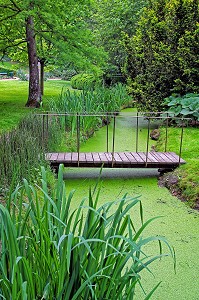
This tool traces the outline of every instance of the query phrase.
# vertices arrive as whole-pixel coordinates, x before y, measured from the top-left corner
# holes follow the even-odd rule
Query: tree
[[[116,73],[122,73],[126,56],[126,50],[123,43],[123,37],[125,33],[131,36],[135,33],[137,21],[138,21],[140,12],[145,5],[149,2],[146,0],[134,1],[136,0],[117,0],[101,1],[97,0],[96,3],[96,8],[95,13],[93,17],[94,23],[92,25],[98,38],[98,45],[103,45],[104,49],[109,55],[109,69]]]
[[[139,22],[136,34],[131,37],[126,36],[126,48],[128,55],[126,66],[126,72],[130,89],[137,103],[139,108],[143,110],[158,111],[162,110],[163,106],[163,99],[174,92],[183,95],[189,92],[199,92],[199,86],[197,76],[199,69],[199,43],[198,39],[199,29],[198,25],[199,19],[199,15],[198,0],[151,0],[149,7],[144,10]]]
[[[72,0],[67,2],[63,0],[58,2],[53,2],[49,0],[44,1],[40,0],[31,0],[25,2],[21,0],[0,0],[0,18],[3,30],[0,35],[0,52],[13,54],[13,49],[17,49],[18,56],[23,53],[27,53],[29,62],[30,73],[29,86],[29,97],[26,105],[38,107],[41,97],[38,68],[38,56],[42,66],[41,70],[43,71],[44,63],[53,58],[54,61],[64,60],[79,65],[89,65],[96,69],[100,59],[101,50],[93,47],[92,42],[92,35],[87,26],[86,19],[89,13],[89,9],[90,1],[84,0],[77,2]],[[24,44],[27,44],[27,50],[25,50]],[[51,49],[50,54],[48,49]]]

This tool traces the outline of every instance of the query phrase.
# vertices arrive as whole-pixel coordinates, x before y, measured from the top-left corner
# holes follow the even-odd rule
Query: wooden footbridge
[[[172,170],[182,164],[187,163],[181,158],[182,150],[183,132],[184,128],[182,125],[179,143],[179,155],[173,152],[168,152],[167,150],[168,132],[169,116],[164,117],[164,123],[166,132],[165,135],[165,139],[164,152],[158,152],[149,150],[150,131],[155,119],[156,122],[163,118],[158,115],[155,116],[148,114],[147,117],[139,114],[128,116],[134,119],[136,139],[135,137],[135,151],[129,151],[119,152],[115,151],[116,127],[116,120],[119,116],[115,113],[93,115],[83,114],[54,114],[42,114],[43,118],[43,139],[45,140],[48,135],[49,119],[53,117],[58,117],[71,118],[76,119],[76,122],[77,152],[68,152],[62,153],[58,152],[48,153],[45,154],[45,159],[50,162],[51,167],[56,171],[61,163],[66,167],[89,167],[118,168],[156,168],[160,170]],[[80,152],[80,141],[81,119],[85,117],[99,117],[107,120],[106,124],[107,128],[106,133],[107,147],[105,152]],[[139,128],[140,118],[145,121],[145,128],[147,128],[147,132],[146,151],[138,152]],[[110,152],[108,148],[109,138],[109,122],[111,118],[113,120],[112,139],[112,148]]]

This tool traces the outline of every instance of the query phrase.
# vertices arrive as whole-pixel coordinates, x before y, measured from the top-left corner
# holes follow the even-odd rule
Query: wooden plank
[[[58,153],[57,160],[58,161],[60,162],[61,160],[61,162],[65,160],[65,153]]]
[[[178,163],[179,161],[179,157],[176,153],[172,152],[166,152],[165,155],[174,157],[174,160],[175,158]],[[185,164],[183,163],[187,163],[181,158],[180,159],[180,163]]]
[[[152,156],[154,156],[158,162],[165,162],[165,160],[161,158],[161,155],[160,157],[159,152],[158,152],[152,151],[154,152],[150,152]]]
[[[102,163],[98,153],[94,152],[92,152],[93,159],[94,161],[94,165],[98,166],[100,164],[101,166]]]
[[[133,157],[132,153],[126,152],[124,152],[125,156],[127,157],[130,162],[131,165],[137,165],[138,163],[138,162],[134,156]]]
[[[93,158],[92,153],[85,153],[86,161],[86,162],[90,164],[93,163],[94,163],[94,162]]]
[[[176,161],[174,160],[170,157],[166,155],[164,155],[166,154],[162,152],[158,152],[158,154],[161,158],[163,162],[164,161],[167,163],[172,163]]]
[[[107,164],[108,162],[108,160],[105,154],[106,153],[101,152],[97,153],[99,154],[100,159],[103,164]]]
[[[58,153],[52,153],[51,156],[50,161],[57,161]]]
[[[129,164],[130,166],[131,162],[127,156],[126,156],[124,152],[118,152],[118,154],[122,160],[124,165],[125,163],[126,165]]]
[[[146,163],[146,153],[144,152],[138,152],[138,155],[142,158],[145,163]],[[148,157],[147,159],[147,163],[150,163],[151,161]]]
[[[71,162],[76,163],[78,162],[78,153],[76,152],[72,152],[71,155]]]
[[[159,162],[156,157],[155,157],[150,153],[152,152],[148,152],[148,158],[151,162],[155,163],[159,163]]]
[[[112,162],[112,154],[110,152],[106,152],[104,153],[106,157],[109,164],[113,163]]]
[[[72,161],[72,153],[65,153],[65,160],[67,163],[71,163]]]
[[[51,160],[52,153],[46,153],[45,156],[45,160]]]
[[[178,166],[179,162],[179,156],[172,152],[148,152],[147,165],[146,162],[146,152],[115,152],[112,159],[112,152],[95,152],[81,153],[73,152],[71,153],[45,153],[45,159],[51,162],[51,166],[57,166],[62,163],[66,166],[71,166],[78,167],[76,166],[85,167],[101,167],[102,165],[105,167],[123,167],[127,168],[132,167],[139,167],[144,168],[142,167],[162,168],[166,167],[171,168]],[[185,163],[184,159],[180,159],[180,164]],[[78,155],[79,157],[79,164],[78,161]]]
[[[86,157],[85,153],[81,153],[80,151],[79,156],[79,160],[80,162],[85,163],[86,161]]]
[[[119,154],[120,153],[115,152],[114,155],[114,161],[118,164],[123,164],[123,161]]]
[[[140,157],[138,153],[132,152],[129,153],[136,159],[136,160],[138,164],[144,164],[145,162],[145,160],[144,160]]]

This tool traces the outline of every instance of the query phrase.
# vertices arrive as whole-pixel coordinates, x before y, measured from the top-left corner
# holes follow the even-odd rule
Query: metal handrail
[[[66,113],[60,112],[62,113],[54,112],[43,112],[35,115],[42,117],[42,139],[44,148],[45,148],[46,140],[48,139],[49,119],[51,117],[65,117],[65,125],[66,123],[66,117],[76,117],[76,127],[77,145],[78,165],[79,167],[80,153],[80,132],[81,128],[80,119],[82,117],[102,117],[106,118],[106,123],[107,121],[106,128],[107,126],[106,133],[106,139],[107,145],[106,150],[109,151],[108,142],[109,144],[109,118],[113,118],[113,126],[112,145],[112,149],[111,153],[112,157],[112,168],[114,164],[115,143],[116,125],[116,117],[122,117],[123,115],[117,112],[95,113],[70,113],[64,112]],[[165,152],[167,152],[168,132],[169,120],[176,120],[187,121],[191,118],[182,118],[169,116],[168,112],[163,116],[159,115],[163,112],[137,112],[133,114],[128,113],[128,118],[136,118],[136,151],[138,154],[139,134],[139,119],[143,118],[148,122],[147,131],[147,139],[145,155],[146,155],[145,166],[147,167],[149,151],[150,124],[153,119],[160,120],[158,119],[166,120],[166,129],[165,148]],[[182,145],[183,141],[184,127],[182,127],[180,138],[179,159],[179,165],[181,160],[182,154]],[[153,116],[149,116],[148,114],[153,114]],[[159,116],[155,116],[156,113]],[[66,125],[65,128],[66,130]]]

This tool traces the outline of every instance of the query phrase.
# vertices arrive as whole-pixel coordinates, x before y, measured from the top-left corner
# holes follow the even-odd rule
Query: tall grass
[[[63,89],[58,99],[51,99],[48,104],[49,111],[57,112],[86,114],[90,114],[94,113],[96,114],[101,113],[112,112],[116,112],[120,111],[121,107],[128,104],[132,101],[126,90],[125,86],[121,84],[117,84],[117,85],[111,88],[97,87],[95,89],[91,89],[87,88],[83,90],[79,91],[71,91],[68,89]],[[87,117],[83,116],[85,117],[81,117],[80,122],[84,130],[84,134],[87,135],[91,131],[95,129],[102,124],[102,119],[98,117]],[[75,128],[76,121],[75,117],[67,117],[67,125],[73,134]]]
[[[166,245],[169,254],[175,257],[172,250],[165,239],[159,236],[151,237],[142,237],[144,230],[155,218],[145,221],[143,219],[143,210],[139,198],[131,198],[126,195],[119,201],[107,203],[98,207],[99,193],[95,187],[95,193],[89,190],[88,203],[83,199],[76,210],[72,210],[71,206],[73,191],[67,194],[63,180],[63,166],[60,166],[56,190],[50,193],[47,187],[46,172],[42,166],[42,187],[29,185],[27,180],[12,193],[6,207],[0,205],[1,220],[0,225],[1,254],[0,259],[0,272],[1,276],[0,287],[0,295],[1,299],[83,299],[104,299],[133,300],[137,284],[141,284],[140,274],[144,268],[149,271],[149,264],[162,257],[162,244]],[[143,248],[146,244],[156,241],[160,247],[160,253],[151,257],[144,253]],[[137,206],[139,207],[135,220],[131,220],[129,212]],[[149,295],[143,295],[143,299],[149,299],[157,287],[156,285]]]
[[[46,150],[51,151],[55,150],[60,143],[61,137],[61,131],[58,131],[60,127],[56,124],[56,120],[52,120],[48,130],[48,136],[44,136],[43,131],[43,121],[41,117],[34,114],[29,114],[21,120],[17,128],[7,133],[3,133],[0,138],[0,191],[5,193],[5,189],[12,185],[16,186],[17,184],[21,182],[23,178],[27,178],[31,182],[37,180],[39,170],[41,165],[47,166],[44,158],[44,154]]]

